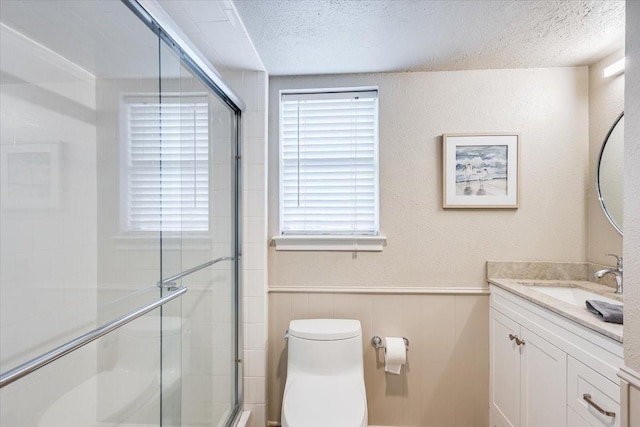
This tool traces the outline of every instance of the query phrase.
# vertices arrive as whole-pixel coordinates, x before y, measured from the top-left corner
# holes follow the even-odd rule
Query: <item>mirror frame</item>
[[[612,133],[624,115],[624,110],[616,119],[611,127],[608,132],[604,140],[599,154],[597,163],[596,168],[596,185],[597,197],[601,207],[608,221],[621,236],[623,235],[623,232],[619,225],[614,221],[607,209],[601,193],[600,182],[600,168],[603,155],[607,144]]]

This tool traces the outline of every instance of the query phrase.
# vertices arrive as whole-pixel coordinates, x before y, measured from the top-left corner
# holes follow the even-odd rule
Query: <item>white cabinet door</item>
[[[495,415],[494,411],[490,410],[490,422],[489,427],[504,427],[504,426]]]
[[[566,392],[567,370],[567,357],[566,353],[524,327],[520,329],[520,338],[525,342],[520,346],[521,352],[521,427],[566,427]]]
[[[521,330],[519,324],[495,310],[491,308],[490,325],[490,352],[491,356],[490,365],[490,405],[496,419],[505,427],[520,427],[520,355],[518,346],[510,336],[517,336]]]

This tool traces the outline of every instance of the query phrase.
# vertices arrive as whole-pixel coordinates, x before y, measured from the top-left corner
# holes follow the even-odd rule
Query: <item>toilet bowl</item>
[[[361,325],[358,320],[338,319],[292,320],[289,327],[287,375],[282,406],[281,423],[282,427],[366,427],[368,422],[367,405],[363,372],[363,357]]]

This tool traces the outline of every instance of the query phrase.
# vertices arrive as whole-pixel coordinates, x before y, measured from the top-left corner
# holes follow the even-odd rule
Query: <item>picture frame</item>
[[[515,209],[519,208],[520,136],[516,133],[485,133],[481,134],[443,134],[443,208],[490,209]]]
[[[18,142],[10,144],[0,144],[0,184],[2,191],[1,201],[3,208],[12,209],[40,209],[59,208],[60,204],[61,182],[61,142],[56,140],[51,142]]]

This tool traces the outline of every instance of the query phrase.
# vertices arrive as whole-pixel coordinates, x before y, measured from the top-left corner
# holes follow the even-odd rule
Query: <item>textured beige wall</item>
[[[380,87],[380,147],[381,233],[389,239],[382,253],[320,252],[284,252],[269,248],[269,286],[376,288],[383,292],[395,287],[436,288],[484,288],[486,259],[513,260],[583,261],[586,250],[586,193],[588,174],[588,69],[573,68],[287,77],[270,77],[269,106],[269,236],[278,234],[278,96],[281,89],[368,86]],[[364,327],[365,373],[371,424],[437,426],[488,426],[488,297],[481,295],[395,295],[376,292],[372,294],[295,293],[271,293],[269,297],[268,420],[279,421],[282,392],[286,378],[286,351],[282,337],[290,319],[309,317],[344,317],[360,319]],[[442,210],[441,137],[442,133],[512,131],[521,133],[521,207],[517,210]],[[372,335],[404,335],[410,338],[409,367],[403,376],[395,378],[385,375],[368,341]]]
[[[588,73],[585,67],[575,68],[409,73],[290,77],[271,77],[269,94],[269,233],[276,236],[278,229],[278,94],[281,89],[379,85],[380,113],[380,232],[388,238],[387,247],[379,253],[319,252],[284,252],[269,248],[269,286],[481,286],[484,282],[486,260],[583,261],[585,254],[586,204],[585,191],[588,174]],[[513,131],[521,133],[521,207],[517,210],[442,210],[441,137],[442,133]]]
[[[283,335],[291,319],[310,318],[352,318],[360,320],[363,330],[363,345],[365,380],[370,425],[471,427],[488,425],[489,351],[488,320],[489,312],[487,296],[466,296],[339,294],[312,294],[272,293],[269,297],[269,339],[270,347],[268,361],[269,379],[268,390],[269,398],[268,419],[272,421],[280,420],[281,403],[286,377],[287,352]],[[399,376],[384,373],[383,352],[374,350],[370,343],[372,335],[387,336],[405,336],[411,341],[406,364]]]
[[[626,56],[625,119],[625,188],[624,211],[625,235],[624,244],[625,266],[625,316],[624,335],[625,365],[640,373],[640,184],[640,142],[640,25],[640,2],[626,1]]]
[[[611,257],[605,257],[607,253],[622,255],[622,236],[610,225],[603,212],[597,197],[596,184],[596,168],[599,155],[603,142],[612,125],[624,108],[624,98],[625,74],[605,79],[601,75],[604,68],[624,56],[624,48],[612,54],[589,67],[589,175],[587,195],[587,246],[586,261],[595,263],[611,265],[615,265],[615,260]]]

